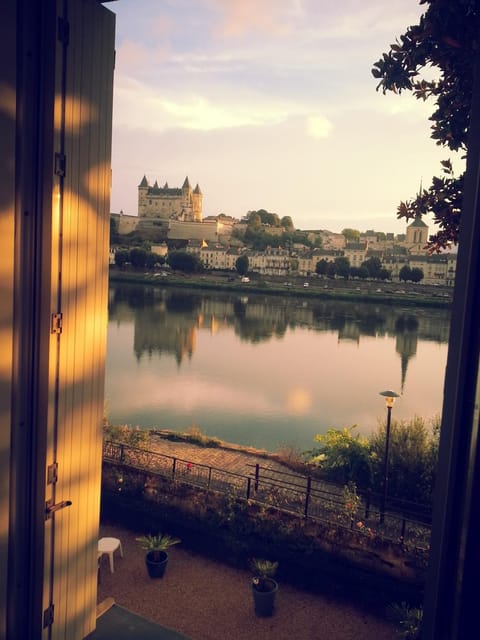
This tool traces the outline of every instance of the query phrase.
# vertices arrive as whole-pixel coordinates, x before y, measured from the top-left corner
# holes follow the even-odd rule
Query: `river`
[[[114,283],[110,285],[106,378],[106,413],[111,423],[185,431],[196,426],[204,433],[231,442],[274,451],[286,446],[304,451],[314,447],[314,435],[330,429],[357,426],[359,433],[370,434],[385,417],[385,403],[379,392],[389,388],[401,394],[393,408],[392,419],[407,420],[417,414],[429,419],[441,413],[450,315],[449,310],[323,300],[306,300],[273,296],[240,294]]]

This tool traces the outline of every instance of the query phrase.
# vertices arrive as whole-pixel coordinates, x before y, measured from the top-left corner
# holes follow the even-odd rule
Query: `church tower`
[[[410,253],[424,253],[424,247],[426,246],[428,239],[428,227],[422,220],[421,216],[416,216],[413,222],[407,227],[406,234],[406,244]]]

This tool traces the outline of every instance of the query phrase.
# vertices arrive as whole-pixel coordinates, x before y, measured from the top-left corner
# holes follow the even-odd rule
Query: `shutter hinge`
[[[53,313],[51,317],[51,334],[60,334],[62,333],[63,325],[63,315],[60,311],[60,313]]]
[[[69,24],[68,20],[59,16],[57,26],[57,37],[60,42],[64,45],[69,45]]]
[[[56,462],[48,466],[47,471],[47,484],[55,484],[58,480],[58,463]]]
[[[54,620],[54,605],[52,602],[48,608],[44,610],[43,615],[43,627],[44,629],[49,627],[53,624]]]
[[[56,152],[55,155],[54,174],[61,177],[65,177],[66,173],[66,157],[64,153]]]

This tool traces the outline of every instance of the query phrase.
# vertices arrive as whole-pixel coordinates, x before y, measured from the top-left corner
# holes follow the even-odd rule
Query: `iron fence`
[[[427,516],[417,517],[418,505],[403,503],[386,510],[382,519],[376,494],[358,495],[354,505],[349,504],[343,488],[308,475],[280,471],[257,464],[248,466],[253,470],[248,476],[193,461],[130,446],[125,444],[106,441],[103,446],[103,457],[105,461],[153,473],[167,479],[179,481],[191,486],[227,494],[297,516],[352,529],[368,536],[379,535],[388,540],[412,544],[421,548],[428,548],[430,536],[430,525]]]

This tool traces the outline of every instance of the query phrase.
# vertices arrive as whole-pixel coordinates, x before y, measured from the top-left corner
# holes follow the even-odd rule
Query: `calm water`
[[[377,393],[388,388],[403,394],[394,405],[392,418],[407,419],[417,414],[429,418],[441,412],[450,311],[343,302],[294,300],[275,297],[204,292],[116,284],[110,288],[106,389],[107,414],[112,423],[185,430],[195,424],[205,433],[228,441],[274,450],[283,445],[293,445],[303,451],[312,447],[314,434],[356,424],[362,433],[370,433],[385,416],[385,401]]]

